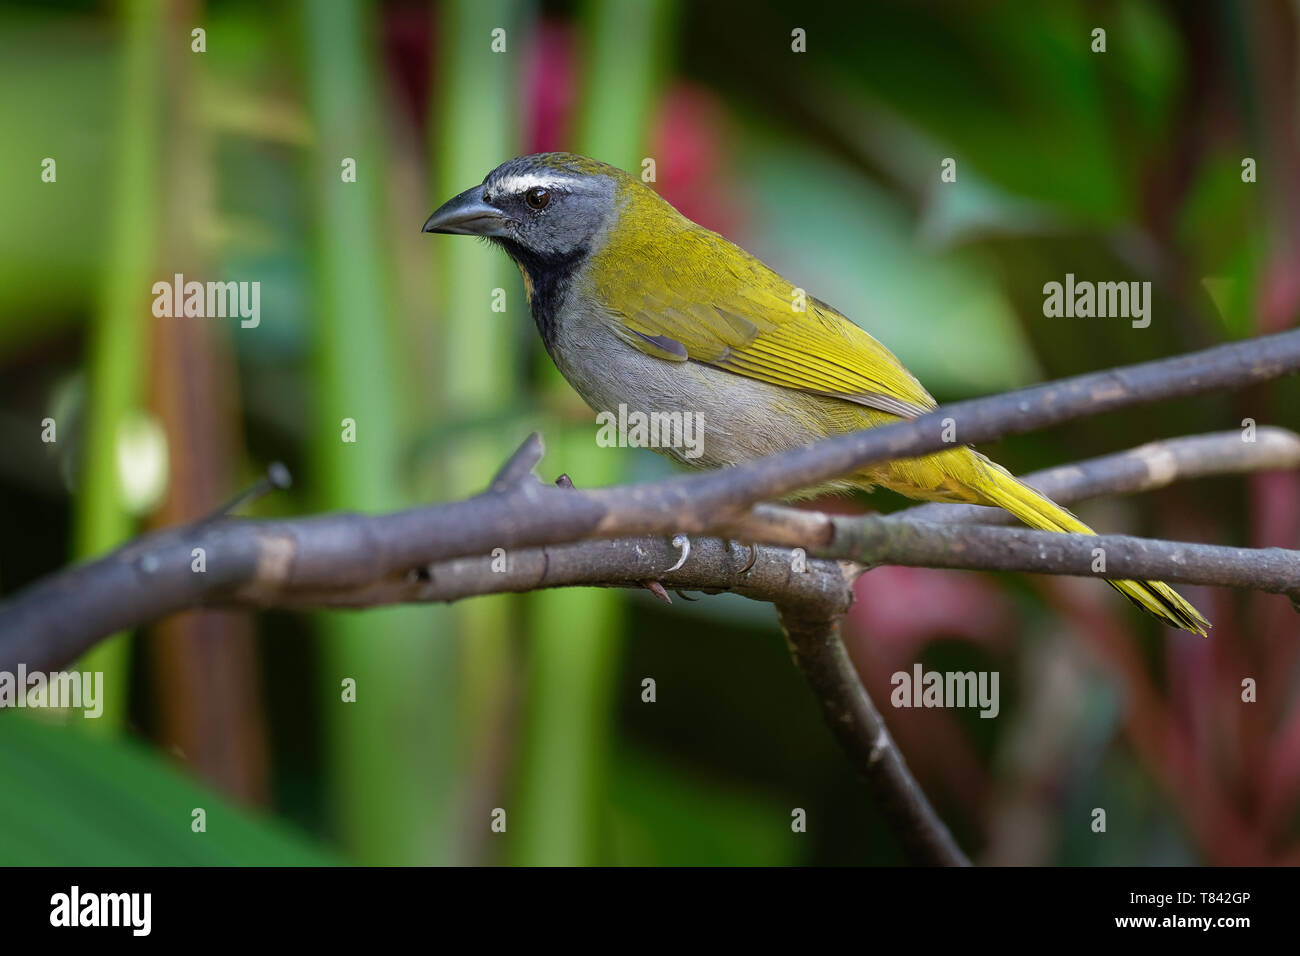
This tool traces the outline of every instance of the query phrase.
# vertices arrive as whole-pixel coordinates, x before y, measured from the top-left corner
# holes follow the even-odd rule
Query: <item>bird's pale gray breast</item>
[[[619,414],[621,405],[628,412],[692,415],[702,432],[697,457],[687,457],[680,448],[660,447],[653,449],[693,467],[716,467],[733,464],[809,443],[817,438],[796,409],[815,400],[799,393],[691,361],[677,362],[655,358],[627,343],[612,330],[618,318],[607,313],[599,303],[582,295],[574,284],[557,314],[552,357],[561,373],[595,413]]]

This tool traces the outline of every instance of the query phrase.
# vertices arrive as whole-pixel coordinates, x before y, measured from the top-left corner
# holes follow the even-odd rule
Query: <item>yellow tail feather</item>
[[[979,483],[979,491],[990,503],[1004,509],[1029,526],[1040,530],[1093,534],[1097,533],[1069,512],[1040,493],[1021,482],[1000,466],[982,456],[977,456],[985,469],[988,481]],[[1210,624],[1193,606],[1168,585],[1162,582],[1119,580],[1109,580],[1109,584],[1140,608],[1171,626],[1205,636]]]

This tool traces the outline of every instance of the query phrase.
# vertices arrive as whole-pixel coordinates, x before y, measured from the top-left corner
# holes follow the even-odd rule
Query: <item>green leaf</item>
[[[230,805],[224,798],[188,779],[134,741],[88,735],[78,726],[55,726],[21,713],[0,715],[0,766],[5,767],[5,784],[0,789],[0,866],[206,865],[211,866],[284,865],[331,865],[343,862],[282,825]],[[206,812],[206,831],[197,833],[191,829],[196,807]]]

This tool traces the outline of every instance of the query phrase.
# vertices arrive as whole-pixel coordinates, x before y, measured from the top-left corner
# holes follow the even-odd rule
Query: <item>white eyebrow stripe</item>
[[[537,171],[514,174],[503,178],[494,185],[495,189],[508,194],[520,193],[537,186],[549,188],[555,188],[565,178],[552,172]]]

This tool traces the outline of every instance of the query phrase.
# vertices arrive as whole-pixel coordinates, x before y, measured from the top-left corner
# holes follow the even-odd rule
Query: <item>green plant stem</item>
[[[528,597],[532,618],[525,746],[519,782],[521,813],[530,824],[513,843],[515,861],[537,865],[578,865],[602,862],[601,836],[605,808],[614,693],[623,629],[621,595],[595,590],[539,592]],[[647,147],[673,3],[619,0],[588,5],[586,16],[584,97],[578,117],[577,151],[636,171]],[[556,461],[581,486],[616,484],[622,475],[620,451],[596,447],[592,424],[547,430]],[[571,390],[547,362],[549,387],[567,396]]]
[[[406,502],[400,475],[412,394],[404,386],[403,347],[388,290],[392,288],[380,232],[385,164],[376,106],[381,101],[369,56],[374,35],[370,5],[354,0],[329,4],[308,2],[303,5],[306,87],[317,139],[307,158],[316,219],[315,306],[315,413],[311,441],[312,473],[305,483],[315,487],[321,508],[378,510]],[[449,763],[441,734],[433,732],[447,716],[442,689],[437,684],[444,667],[430,635],[431,614],[423,608],[398,608],[370,614],[321,616],[316,623],[325,639],[319,678],[335,821],[343,846],[363,863],[425,863],[442,858],[449,804]],[[343,182],[342,161],[356,159],[356,182]],[[343,702],[343,681],[355,680],[356,703]],[[355,424],[355,441],[345,441],[345,419]]]
[[[155,251],[153,239],[159,207],[159,126],[162,24],[150,2],[133,0],[121,6],[123,45],[119,98],[121,113],[117,131],[109,226],[103,253],[104,268],[97,310],[90,325],[87,366],[85,457],[75,516],[75,551],[79,558],[97,555],[130,536],[134,522],[124,503],[118,456],[122,426],[142,410],[147,359],[150,276]],[[83,658],[77,669],[103,672],[104,716],[93,724],[101,732],[121,729],[126,716],[130,658],[130,635],[123,633],[104,642]]]

